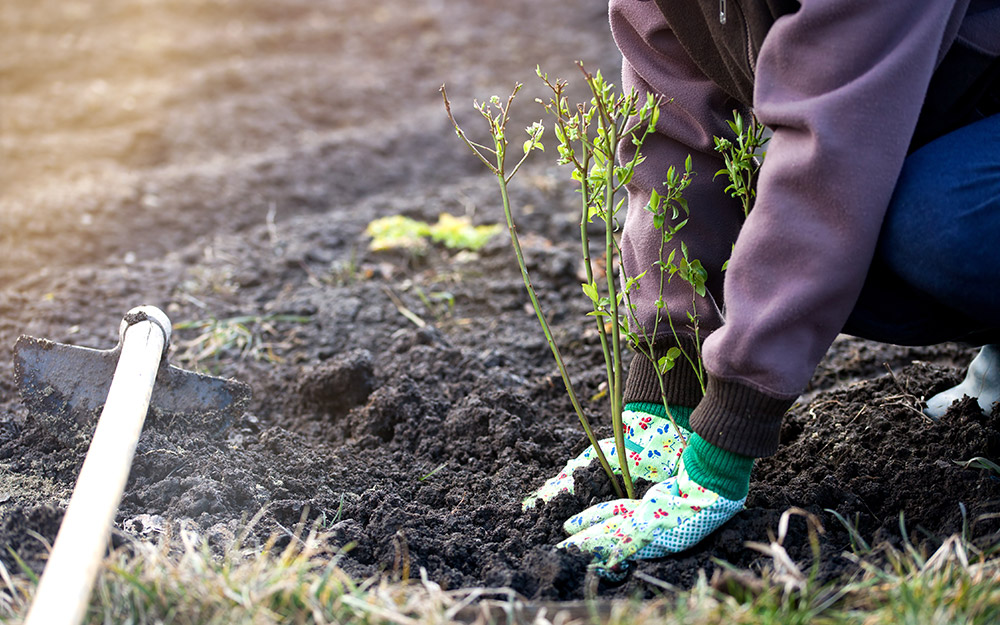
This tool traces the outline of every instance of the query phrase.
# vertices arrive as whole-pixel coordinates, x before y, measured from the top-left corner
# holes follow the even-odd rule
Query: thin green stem
[[[610,386],[609,390],[615,441],[619,452],[619,463],[628,498],[634,498],[634,488],[628,465],[628,458],[626,453],[622,417],[622,362],[620,328],[617,291],[615,283],[615,251],[614,228],[615,224],[614,203],[614,158],[618,140],[617,129],[613,123],[606,126],[608,134],[607,174],[608,178],[605,201],[606,273],[609,297],[609,305],[613,327],[611,336],[613,369],[613,382]]]
[[[701,364],[699,341],[696,327],[695,326],[696,361],[684,349],[680,349],[681,353],[694,371],[699,383],[702,394],[706,392],[703,372]],[[667,318],[671,332],[674,337],[679,337],[671,316],[668,311]],[[694,308],[694,298],[692,298],[692,305]]]
[[[706,386],[702,359],[701,354],[701,343],[699,329],[699,317],[697,313],[696,300],[697,293],[692,292],[692,311],[694,311],[691,328],[694,335],[694,341],[695,355],[694,360],[696,364],[694,365],[695,373],[701,389],[702,395],[706,394]]]
[[[679,428],[673,417],[666,394],[664,375],[660,370],[659,364],[656,360],[653,346],[660,322],[660,307],[656,313],[652,334],[653,339],[648,339],[649,343],[650,359],[653,364],[660,390],[660,397],[668,418],[675,431],[680,432]],[[658,302],[662,300],[665,287],[666,272],[661,265],[657,267],[659,275],[658,290]],[[666,238],[661,231],[658,259],[662,264]],[[687,440],[683,439],[682,448],[686,448]],[[670,316],[670,310],[666,309],[667,315]],[[679,344],[675,333],[675,341]]]
[[[586,176],[589,165],[590,151],[583,149],[583,159],[577,168],[581,173],[581,221],[580,225],[582,253],[586,277],[588,284],[595,284],[590,248],[589,235],[587,229],[589,223],[590,203],[590,191]],[[613,393],[613,376],[614,368],[611,351],[609,349],[604,317],[596,314],[595,319],[602,348],[602,352],[605,362],[607,380],[609,393]],[[599,310],[596,302],[593,310]]]
[[[498,182],[501,190],[503,208],[512,244],[526,290],[556,363],[568,395],[587,437],[591,443],[602,467],[608,475],[619,497],[625,496],[613,473],[610,465],[601,448],[589,422],[579,402],[558,348],[536,295],[527,270],[512,215],[507,187],[507,182],[502,173],[502,147],[500,147]]]
[[[615,242],[614,238],[615,218],[615,160],[619,139],[618,130],[613,114],[608,108],[603,86],[578,63],[588,85],[593,94],[598,116],[598,137],[604,129],[603,146],[607,151],[603,154],[605,171],[605,194],[604,203],[606,274],[609,299],[609,309],[613,325],[611,339],[613,370],[612,380],[609,386],[609,401],[611,408],[614,437],[619,459],[619,465],[629,498],[634,498],[634,487],[629,470],[622,418],[622,368],[620,319],[618,309],[617,289],[615,285]]]
[[[527,153],[517,164],[512,172],[508,175],[505,169],[505,162],[507,142],[505,134],[511,104],[522,85],[517,84],[506,102],[506,106],[496,103],[500,113],[494,118],[485,105],[479,110],[488,121],[496,150],[486,150],[495,154],[496,164],[490,163],[476,146],[467,137],[453,116],[444,86],[440,88],[447,115],[460,139],[466,144],[497,178],[511,242],[527,293],[554,358],[570,400],[587,437],[594,449],[599,462],[611,481],[616,494],[620,497],[625,496],[578,400],[570,379],[569,375],[531,282],[517,234],[511,210],[507,183],[525,160]]]

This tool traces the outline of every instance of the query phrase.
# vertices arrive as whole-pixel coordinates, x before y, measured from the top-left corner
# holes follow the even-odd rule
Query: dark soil
[[[43,0],[0,7],[0,345],[11,347],[20,333],[91,347],[112,347],[122,314],[139,303],[158,305],[177,323],[250,315],[254,345],[192,362],[197,329],[176,330],[171,360],[252,384],[255,396],[247,413],[223,434],[147,422],[116,523],[122,532],[153,539],[165,524],[191,524],[221,548],[261,509],[251,537],[289,536],[297,522],[320,522],[340,545],[354,544],[341,563],[354,576],[400,575],[403,556],[446,588],[508,585],[529,598],[570,599],[583,597],[586,558],[554,550],[564,518],[610,493],[601,475],[581,471],[577,493],[525,514],[520,499],[586,445],[527,301],[505,237],[499,236],[476,254],[430,246],[420,251],[370,252],[363,230],[376,217],[401,214],[434,222],[440,212],[471,216],[477,224],[503,221],[493,181],[462,148],[448,125],[437,89],[446,81],[458,116],[475,128],[471,99],[507,93],[516,80],[527,82],[518,128],[541,116],[534,66],[573,79],[577,58],[614,77],[618,61],[606,24],[606,3],[590,0],[557,3],[414,0],[401,9],[355,0],[105,2],[71,3]],[[867,540],[901,542],[900,514],[911,540],[930,549],[968,521],[977,540],[995,538],[1000,491],[997,475],[955,464],[977,456],[1000,457],[1000,420],[981,416],[972,401],[959,404],[937,424],[919,414],[920,400],[956,382],[974,352],[963,345],[897,348],[844,337],[837,342],[783,427],[781,452],[756,464],[747,508],[695,550],[639,565],[638,571],[683,588],[716,567],[716,558],[756,570],[768,560],[743,542],[767,540],[785,509],[801,506],[823,521],[823,576],[849,575],[849,535],[827,508],[854,522]],[[87,431],[54,430],[21,407],[9,357],[0,360],[0,541],[40,571],[44,548],[33,531],[52,541],[87,447]],[[579,293],[575,196],[549,158],[540,158],[520,176],[514,198],[530,266],[583,398],[597,394],[604,367]],[[806,565],[811,557],[804,520],[793,521],[785,547]],[[639,575],[601,591],[607,595],[655,592]],[[592,419],[603,419],[603,403],[586,402]],[[402,306],[424,321],[422,328],[402,313]],[[6,549],[0,549],[3,565],[16,568]]]

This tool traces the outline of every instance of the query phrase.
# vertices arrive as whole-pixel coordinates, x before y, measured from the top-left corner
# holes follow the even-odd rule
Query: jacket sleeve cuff
[[[763,457],[773,455],[778,449],[781,422],[784,415],[797,398],[783,398],[770,396],[738,381],[724,380],[709,374],[706,394],[692,414],[690,420],[691,428],[708,442],[728,451],[750,457]]]

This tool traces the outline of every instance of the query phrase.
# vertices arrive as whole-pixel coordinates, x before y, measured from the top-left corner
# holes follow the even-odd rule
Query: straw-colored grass
[[[444,590],[420,571],[410,580],[405,564],[385,579],[359,582],[348,577],[337,565],[341,556],[321,531],[300,532],[283,548],[275,549],[275,540],[256,550],[236,545],[218,557],[195,532],[181,531],[163,536],[159,543],[132,542],[108,556],[91,599],[86,623],[150,625],[382,623],[404,625],[427,625],[443,623],[606,623],[614,625],[653,623],[750,625],[807,623],[825,625],[875,625],[1000,623],[1000,561],[994,549],[984,550],[956,535],[945,540],[933,554],[925,555],[907,543],[902,550],[887,545],[858,548],[848,555],[860,565],[854,580],[822,584],[816,583],[817,562],[804,571],[788,557],[781,544],[788,517],[802,511],[788,511],[771,543],[750,546],[770,555],[773,563],[759,575],[725,568],[710,580],[702,573],[693,588],[680,590],[643,575],[643,582],[663,588],[662,598],[647,601],[593,600],[568,603],[529,602],[507,589]],[[6,571],[0,565],[0,622],[15,624],[23,621],[37,581],[24,571]],[[822,538],[817,520],[808,519],[816,548]]]

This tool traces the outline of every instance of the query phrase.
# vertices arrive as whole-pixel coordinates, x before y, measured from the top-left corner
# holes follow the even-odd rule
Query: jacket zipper
[[[744,11],[744,32],[746,44],[746,50],[748,65],[753,76],[756,74],[756,62],[750,30],[749,24]]]
[[[749,26],[745,18],[744,21],[744,33],[746,46],[746,50],[748,66],[752,74],[756,73],[754,54],[752,48],[751,36]],[[720,24],[726,24],[727,20],[727,0],[719,0],[719,16]]]

